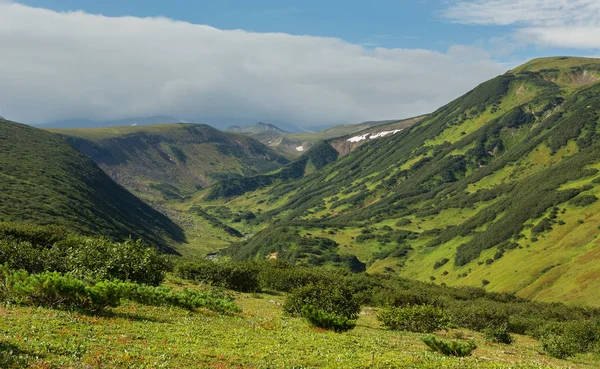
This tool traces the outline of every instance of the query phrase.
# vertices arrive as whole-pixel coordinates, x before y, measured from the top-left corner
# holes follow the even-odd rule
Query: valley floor
[[[283,296],[264,294],[237,294],[235,299],[244,312],[233,316],[225,316],[205,311],[193,312],[177,308],[156,308],[129,303],[100,316],[91,316],[42,308],[18,307],[0,307],[0,368],[267,368],[553,368],[598,368],[600,358],[590,355],[581,355],[568,361],[553,359],[538,353],[541,348],[538,342],[526,336],[517,336],[515,345],[487,344],[479,334],[464,330],[437,333],[447,339],[460,335],[467,339],[474,338],[479,348],[474,351],[473,356],[462,359],[446,357],[429,351],[422,342],[420,334],[397,332],[382,329],[375,316],[376,310],[368,308],[363,310],[356,329],[346,333],[338,334],[309,327],[303,319],[283,317],[281,307]]]

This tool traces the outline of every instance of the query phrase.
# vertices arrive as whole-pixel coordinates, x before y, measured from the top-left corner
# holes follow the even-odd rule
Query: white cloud
[[[477,84],[506,70],[509,66],[496,63],[486,54],[475,48],[456,46],[443,53],[430,50],[366,48],[337,39],[272,33],[253,33],[240,30],[227,31],[163,18],[109,17],[78,12],[61,13],[0,0],[0,114],[14,120],[36,122],[75,117],[104,119],[165,114],[186,118],[197,117],[218,117],[247,118],[313,124],[407,117],[434,109],[472,88]]]
[[[600,49],[600,1],[596,0],[459,0],[452,3],[443,13],[444,17],[456,23],[476,25],[489,25],[509,26],[517,27],[514,36],[517,41],[533,43],[543,46],[588,49]]]

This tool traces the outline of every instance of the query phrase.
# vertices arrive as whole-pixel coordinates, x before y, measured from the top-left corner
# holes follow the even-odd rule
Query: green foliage
[[[544,352],[551,356],[558,358],[563,359],[573,356],[578,353],[584,353],[593,351],[597,346],[600,341],[600,325],[597,321],[583,320],[578,320],[560,323],[555,322],[546,324],[533,334],[541,340]]]
[[[387,329],[424,333],[428,333],[448,328],[450,324],[450,320],[442,309],[428,305],[416,305],[404,307],[390,307],[385,309],[378,314],[378,318]]]
[[[453,323],[461,327],[469,328],[478,331],[482,331],[491,327],[501,327],[509,322],[510,313],[507,306],[503,304],[499,304],[494,301],[479,298],[471,300],[467,302],[461,302],[454,304],[446,311],[451,317]]]
[[[257,265],[250,263],[236,263],[220,261],[216,262],[208,260],[178,264],[175,270],[175,274],[180,277],[185,279],[198,281],[242,292],[254,292],[260,290],[258,275],[260,270]]]
[[[444,258],[440,260],[435,262],[433,266],[433,268],[434,270],[439,268],[443,266],[450,261],[449,260],[448,258]]]
[[[447,356],[452,356],[463,357],[470,356],[477,347],[473,341],[464,342],[456,341],[444,341],[439,339],[434,336],[428,335],[421,340],[432,350],[440,353]]]
[[[312,284],[296,289],[287,297],[283,307],[285,312],[291,315],[302,316],[304,310],[308,305],[309,311],[316,310],[320,311],[350,320],[356,320],[360,312],[361,308],[360,304],[358,300],[351,289],[340,283],[320,283],[318,284]]]
[[[594,195],[581,195],[577,197],[576,197],[570,201],[568,203],[574,206],[582,207],[590,205],[596,202],[599,199]]]
[[[560,359],[566,359],[573,356],[578,352],[572,341],[567,338],[566,337],[554,334],[550,334],[542,337],[542,345],[544,352],[553,357]]]
[[[0,223],[0,264],[4,264],[15,270],[22,269],[32,273],[40,273],[46,271],[55,271],[65,273],[70,273],[79,278],[106,279],[115,279],[153,285],[159,285],[164,278],[164,273],[168,266],[164,257],[158,254],[156,250],[144,244],[140,240],[136,241],[129,239],[124,242],[112,242],[103,238],[82,237],[70,234],[60,227],[43,227],[24,224]]]
[[[487,328],[483,330],[484,335],[486,339],[490,342],[499,343],[510,344],[515,340],[510,333],[508,328],[508,324],[505,323],[498,326]]]
[[[329,330],[332,330],[339,333],[354,329],[356,325],[356,320],[350,319],[345,316],[327,312],[323,310],[317,309],[310,305],[305,305],[302,309],[301,316],[307,319],[313,326]]]
[[[313,268],[302,266],[295,266],[285,260],[277,259],[264,262],[259,267],[259,280],[261,288],[284,292],[290,292],[298,288],[313,284],[324,283],[332,283],[336,280],[344,278],[344,274],[336,270],[327,270],[319,268]]]
[[[39,274],[30,274],[24,271],[13,271],[0,264],[0,301],[13,304],[43,306],[52,308],[81,310],[97,312],[106,308],[119,306],[122,299],[126,299],[147,305],[158,306],[164,305],[181,307],[191,310],[203,308],[223,313],[240,311],[236,305],[229,299],[222,295],[209,292],[203,293],[187,290],[179,292],[165,286],[155,287],[127,282],[116,281],[101,281],[94,283],[87,283],[70,275],[65,275],[55,272],[47,272]]]

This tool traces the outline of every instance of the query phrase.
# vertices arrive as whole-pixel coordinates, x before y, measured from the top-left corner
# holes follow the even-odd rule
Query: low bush
[[[69,273],[79,278],[106,279],[117,279],[139,283],[157,285],[163,281],[168,264],[163,256],[158,254],[157,250],[144,244],[140,240],[136,241],[130,239],[123,242],[113,242],[103,238],[82,237],[68,233],[64,228],[52,226],[37,226],[26,224],[0,223],[0,264],[4,264],[14,270],[24,270],[30,273],[54,272]]]
[[[211,292],[200,292],[187,290],[177,291],[165,286],[157,287],[119,281],[101,281],[91,284],[85,282],[70,275],[63,275],[57,272],[46,272],[39,274],[29,274],[25,271],[13,271],[0,264],[0,301],[13,304],[42,306],[52,308],[80,310],[97,312],[108,307],[115,307],[120,305],[122,299],[126,299],[147,305],[158,306],[175,306],[193,310],[199,308],[203,308],[223,313],[240,311],[231,299],[222,294]]]
[[[567,337],[555,334],[550,334],[543,337],[542,342],[543,351],[550,356],[560,359],[566,359],[573,356],[578,352],[574,344]]]
[[[261,264],[260,269],[259,277],[260,287],[283,292],[291,292],[292,290],[312,284],[323,283],[332,283],[336,280],[342,279],[344,275],[341,271],[335,271],[308,267],[300,266],[295,266],[284,260],[271,260]]]
[[[449,356],[454,356],[461,357],[470,356],[473,350],[477,348],[476,344],[472,341],[465,342],[455,341],[444,341],[430,335],[423,338],[422,337],[422,341],[432,350],[443,354]]]
[[[353,329],[356,325],[356,320],[350,319],[344,316],[343,316],[317,309],[310,305],[305,305],[302,309],[301,315],[309,321],[313,326],[329,330],[332,330],[339,333]]]
[[[551,356],[563,359],[573,356],[577,353],[585,353],[595,350],[600,341],[600,327],[597,321],[587,320],[577,320],[573,321],[560,323],[551,323],[547,324],[538,330],[535,335],[541,341],[544,352]]]
[[[458,303],[454,303],[447,311],[453,322],[458,326],[475,330],[481,331],[487,328],[500,326],[504,324],[508,324],[510,315],[505,305],[496,303],[482,298],[474,300],[465,301]]]
[[[386,328],[390,329],[423,333],[428,333],[443,329],[447,329],[450,323],[449,319],[442,309],[427,305],[416,305],[405,307],[392,307],[385,309],[378,314],[378,318]]]
[[[73,274],[81,278],[89,277],[98,280],[107,280],[116,279],[157,286],[164,280],[166,270],[168,266],[165,258],[157,253],[155,249],[147,246],[140,240],[135,241],[131,239],[121,242],[112,242],[103,238],[95,238],[73,237],[55,246],[68,250],[65,256],[67,267],[65,271]]]
[[[258,266],[251,263],[215,262],[208,260],[201,260],[203,261],[190,262],[178,265],[175,271],[176,275],[184,279],[193,280],[210,284],[241,292],[255,292],[260,290],[259,279],[258,280],[259,270]]]
[[[514,340],[508,329],[508,324],[505,323],[499,326],[487,328],[483,330],[484,335],[487,341],[497,343],[511,344]]]
[[[321,283],[317,284],[313,284],[298,288],[291,293],[287,298],[283,307],[285,312],[294,316],[302,316],[303,309],[307,307],[338,316],[349,320],[353,320],[357,319],[361,309],[360,303],[351,289],[344,285],[339,283],[330,283],[328,284]]]

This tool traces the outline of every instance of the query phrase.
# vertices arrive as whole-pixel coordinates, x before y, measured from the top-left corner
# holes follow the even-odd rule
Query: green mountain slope
[[[185,238],[182,230],[168,218],[144,203],[112,180],[89,159],[75,150],[57,135],[38,129],[0,119],[0,221],[26,221],[41,224],[59,224],[86,235],[102,235],[121,239],[129,236],[140,237],[149,242],[168,249],[167,245],[173,241],[182,242]]]
[[[161,199],[165,200],[180,199],[220,179],[246,176],[278,169],[289,161],[250,137],[231,133],[225,133],[206,125],[190,124],[165,124],[140,127],[115,127],[92,129],[69,129],[52,131],[60,134],[75,148],[88,156],[116,181],[140,196],[152,200]]]
[[[411,127],[391,136],[367,142],[350,154],[292,184],[286,183],[248,197],[271,204],[257,220],[275,224],[265,232],[270,232],[271,237],[262,237],[259,246],[251,239],[230,249],[230,254],[263,257],[280,251],[285,238],[272,227],[281,227],[305,239],[326,238],[336,243],[338,255],[355,255],[373,271],[386,271],[413,278],[451,285],[485,285],[489,290],[517,292],[523,296],[546,300],[558,300],[600,304],[600,297],[590,291],[600,286],[600,266],[596,261],[600,256],[597,239],[600,216],[599,188],[600,150],[600,60],[562,57],[535,60],[487,82],[438,110]],[[318,264],[323,251],[310,246],[292,255],[295,261]],[[246,200],[230,203],[257,207]]]

